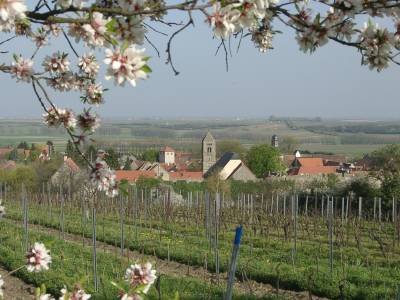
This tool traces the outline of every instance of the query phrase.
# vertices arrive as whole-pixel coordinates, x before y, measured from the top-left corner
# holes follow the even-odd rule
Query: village
[[[365,176],[372,167],[372,162],[366,154],[363,159],[353,162],[348,162],[345,155],[323,154],[308,154],[296,149],[293,153],[280,153],[279,148],[279,137],[273,134],[269,145],[264,145],[273,151],[279,160],[279,168],[269,170],[257,176],[246,163],[244,156],[237,153],[228,151],[217,157],[218,142],[209,130],[201,140],[201,158],[195,157],[190,152],[178,151],[167,145],[158,150],[156,159],[152,161],[141,159],[132,154],[118,153],[111,149],[117,156],[116,176],[118,181],[125,180],[132,184],[141,178],[159,179],[166,182],[202,182],[213,174],[218,173],[221,180],[233,180],[245,182],[258,182],[264,179],[285,178],[303,181],[326,176],[332,174],[344,179],[352,178],[356,176]],[[0,171],[10,171],[16,169],[18,165],[29,165],[29,163],[47,163],[57,156],[62,158],[62,163],[51,175],[51,181],[55,183],[61,178],[81,177],[86,171],[75,159],[66,152],[57,153],[54,149],[53,143],[49,140],[46,145],[32,145],[30,150],[26,142],[21,142],[17,148],[11,146],[0,148]],[[91,146],[90,158],[93,162],[97,154],[95,147]],[[96,149],[105,152],[106,157],[110,154],[101,149]]]

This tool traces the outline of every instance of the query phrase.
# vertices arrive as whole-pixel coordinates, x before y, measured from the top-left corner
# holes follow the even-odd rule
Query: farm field
[[[168,274],[160,281],[167,300],[178,290],[182,299],[222,299],[232,248],[235,227],[242,223],[244,230],[236,274],[237,284],[235,288],[238,299],[272,299],[278,298],[307,299],[308,295],[332,299],[393,299],[398,292],[400,254],[397,207],[377,211],[376,201],[373,212],[366,198],[364,211],[358,216],[357,201],[336,199],[334,214],[327,210],[327,198],[307,198],[307,211],[303,197],[296,201],[293,197],[264,198],[254,195],[248,195],[236,200],[209,197],[201,194],[189,195],[179,202],[172,202],[162,190],[155,193],[138,191],[125,198],[114,199],[98,198],[95,205],[96,217],[96,239],[98,243],[98,276],[105,285],[102,289],[112,291],[107,285],[107,280],[121,278],[128,262],[138,258],[153,260]],[[39,239],[54,247],[55,258],[64,247],[63,260],[54,263],[55,271],[33,278],[22,272],[18,276],[27,282],[37,284],[52,278],[52,291],[56,292],[63,281],[70,284],[83,277],[87,288],[91,291],[93,284],[91,238],[93,238],[93,206],[82,195],[52,192],[31,194],[23,198],[18,192],[5,195],[6,217],[1,223],[1,265],[10,270],[19,263],[9,257],[14,250],[22,251],[25,237],[32,241]],[[164,266],[168,262],[177,268],[174,272]],[[186,293],[185,285],[199,285],[199,289],[191,287]],[[63,278],[62,274],[72,272],[77,275]],[[113,299],[105,294],[95,299]],[[69,257],[74,257],[75,264],[69,265]],[[27,213],[25,219],[23,205],[25,200]],[[22,225],[25,221],[28,226],[27,232]],[[203,291],[193,295],[193,290]]]
[[[117,146],[121,144],[129,144],[143,148],[158,148],[167,144],[177,149],[199,151],[200,141],[206,131],[210,129],[217,140],[237,140],[247,147],[261,143],[269,143],[272,135],[277,134],[282,142],[286,139],[290,139],[302,150],[343,154],[350,156],[359,156],[391,143],[400,143],[400,123],[396,121],[385,121],[349,120],[291,119],[233,119],[163,120],[152,119],[128,121],[114,120],[106,120],[102,126],[93,137],[96,142]],[[64,132],[47,128],[38,120],[0,120],[0,146],[16,145],[21,141],[25,141],[29,144],[34,143],[44,143],[49,140],[53,141],[57,151],[64,151],[67,138]]]

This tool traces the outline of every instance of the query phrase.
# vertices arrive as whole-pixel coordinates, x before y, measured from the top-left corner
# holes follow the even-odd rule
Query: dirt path
[[[4,300],[32,300],[34,296],[34,290],[35,290],[33,286],[27,284],[21,280],[13,276],[9,276],[5,278],[4,277],[8,272],[0,267],[0,274],[3,278],[5,282],[4,289]]]
[[[148,255],[142,255],[141,252],[124,249],[124,257],[132,261],[137,260],[141,261],[145,258],[155,263],[156,268],[158,273],[178,277],[187,276],[209,282],[216,282],[216,275],[201,267],[192,266],[172,261],[161,259],[156,256]],[[235,290],[243,294],[252,294],[257,296],[272,295],[277,295],[277,289],[270,284],[260,283],[252,280],[240,281],[235,280]],[[299,292],[279,289],[279,295],[289,299],[304,299],[311,300],[307,291]],[[101,251],[115,255],[120,255],[120,248],[97,240],[97,248]],[[60,237],[60,231],[55,229],[40,225],[34,224],[29,224],[30,228],[34,229],[46,234],[50,234],[57,237]],[[65,233],[64,236],[66,241],[82,245],[83,243],[83,237],[75,234]],[[219,279],[219,280],[224,287],[227,280],[227,273],[221,273]],[[327,298],[312,296],[312,300],[326,300]],[[85,238],[84,243],[87,245],[91,245],[91,238]],[[18,224],[20,223],[13,220],[7,219],[7,221]]]

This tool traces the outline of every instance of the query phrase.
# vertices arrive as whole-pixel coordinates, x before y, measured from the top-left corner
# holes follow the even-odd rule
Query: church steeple
[[[206,135],[204,137],[202,141],[202,169],[204,175],[216,162],[216,141],[210,132],[209,130]]]

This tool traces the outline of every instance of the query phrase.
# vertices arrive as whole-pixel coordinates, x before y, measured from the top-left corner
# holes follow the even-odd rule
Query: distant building
[[[195,171],[177,171],[175,172],[170,172],[169,175],[169,181],[176,182],[176,181],[195,182],[202,182],[203,180],[203,174],[200,170],[199,172]]]
[[[289,169],[288,174],[292,176],[299,175],[311,175],[332,174],[337,173],[338,166],[326,165],[325,166],[323,158],[314,157],[296,157],[293,161]]]
[[[256,181],[257,179],[256,177],[240,158],[238,154],[230,152],[228,152],[221,156],[221,157],[208,171],[204,176],[205,177],[211,176],[213,172],[219,172],[219,175],[222,180],[226,180],[231,179],[241,181]]]
[[[274,134],[271,139],[271,146],[275,148],[278,148],[279,147],[279,143],[278,136],[275,134]]]
[[[85,180],[83,180],[84,175],[80,168],[75,162],[75,161],[68,157],[69,156],[64,156],[63,164],[60,167],[52,176],[51,179],[51,183],[54,185],[68,185],[72,184],[72,185],[81,183]]]
[[[166,146],[162,148],[159,153],[159,162],[161,163],[170,164],[174,164],[175,162],[175,150],[172,148],[168,146]]]
[[[202,169],[203,175],[207,173],[210,168],[216,163],[216,141],[210,132],[208,131],[206,135],[204,137],[202,141]]]
[[[124,179],[128,181],[130,184],[135,183],[138,179],[143,178],[157,178],[157,174],[153,171],[133,170],[117,170],[116,173],[116,177],[117,181],[123,180]]]

